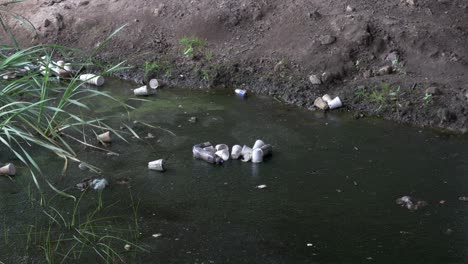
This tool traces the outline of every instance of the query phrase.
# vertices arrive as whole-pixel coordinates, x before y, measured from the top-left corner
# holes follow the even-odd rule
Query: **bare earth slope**
[[[308,0],[218,0],[169,1],[153,0],[79,0],[30,0],[23,3],[12,5],[11,9],[29,19],[37,29],[37,33],[32,33],[14,19],[9,21],[24,46],[40,43],[58,43],[89,50],[96,46],[121,25],[129,24],[99,56],[104,63],[128,59],[135,68],[122,76],[142,81],[144,62],[157,62],[162,65],[159,74],[175,85],[229,88],[244,86],[254,92],[273,95],[289,103],[312,108],[314,99],[326,93],[341,97],[347,108],[360,117],[366,115],[379,115],[389,119],[425,126],[438,127],[464,132],[468,129],[468,2],[464,0]],[[196,36],[206,40],[206,47],[195,53],[194,59],[183,56],[179,40],[184,36]],[[323,84],[313,85],[308,79],[313,74],[321,77]],[[2,43],[8,43],[8,39],[2,35]],[[385,66],[392,66],[393,70],[381,69]]]

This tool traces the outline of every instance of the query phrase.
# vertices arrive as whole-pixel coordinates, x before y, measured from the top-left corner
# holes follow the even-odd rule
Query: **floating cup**
[[[227,149],[229,153],[229,149],[228,145],[224,144],[219,144],[215,146],[216,150],[220,151],[219,150]]]
[[[147,86],[145,86],[147,85],[143,86],[134,90],[134,94],[138,96],[145,96],[150,94],[150,92]]]
[[[322,98],[325,102],[330,103],[328,102],[332,101],[332,99],[330,95],[328,94],[324,94],[326,95],[322,96]]]
[[[222,150],[218,150],[215,154],[221,158],[225,161],[229,160],[229,150],[227,149],[220,149]]]
[[[241,97],[245,97],[247,93],[247,91],[242,89],[235,89],[235,93],[239,96]]]
[[[335,97],[332,101],[328,102],[328,105],[330,109],[334,109],[342,107],[342,103],[339,97]]]
[[[245,162],[247,162],[251,160],[252,156],[252,152],[248,152],[242,155],[243,157],[242,161]]]
[[[239,145],[234,145],[232,148],[231,154],[231,158],[237,160],[240,156],[242,151],[242,147]]]
[[[93,74],[83,74],[81,75],[80,76],[80,80],[84,82],[98,86],[100,86],[104,84],[104,79],[102,76],[98,76]]]
[[[261,149],[263,153],[263,156],[267,156],[272,154],[272,146],[269,144],[267,144],[263,146],[262,145]]]
[[[111,143],[112,140],[110,135],[110,131],[108,131],[99,135],[98,136],[98,140],[104,143]]]
[[[16,170],[15,166],[11,163],[9,163],[4,166],[0,168],[0,175],[7,175],[14,176],[16,174]]]
[[[243,156],[247,154],[251,154],[252,152],[252,148],[248,147],[249,146],[244,145],[241,151],[241,155]]]
[[[165,82],[161,80],[155,79],[151,79],[148,84],[148,85],[151,89],[155,89],[160,88],[164,86],[165,86]]]
[[[263,162],[263,153],[262,149],[258,148],[254,148],[252,154],[252,162],[255,163],[259,163]]]
[[[148,163],[148,169],[158,171],[165,171],[165,161],[164,159],[160,159],[158,160],[152,161]]]
[[[261,140],[259,139],[257,140],[256,140],[253,147],[252,147],[253,149],[260,148],[264,145],[266,144]]]

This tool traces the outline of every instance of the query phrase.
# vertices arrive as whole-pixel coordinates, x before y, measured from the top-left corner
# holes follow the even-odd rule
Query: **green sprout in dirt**
[[[183,47],[182,48],[183,55],[192,59],[198,54],[199,50],[205,46],[206,44],[205,40],[202,39],[198,37],[193,37],[195,36],[190,37],[184,36],[179,40],[179,44]]]
[[[423,101],[426,106],[432,103],[433,101],[433,95],[429,93],[425,93],[425,96],[423,97]]]

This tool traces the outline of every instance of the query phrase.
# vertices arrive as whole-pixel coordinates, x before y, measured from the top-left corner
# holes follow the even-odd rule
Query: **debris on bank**
[[[216,164],[221,164],[227,161],[231,158],[235,160],[242,158],[242,162],[247,162],[251,161],[254,163],[262,163],[265,157],[272,154],[272,146],[269,144],[267,144],[261,140],[256,140],[252,148],[246,145],[242,147],[239,145],[235,145],[232,147],[231,154],[229,151],[229,146],[225,144],[219,144],[214,147],[210,142],[206,142],[198,144],[193,146],[192,150],[194,158],[203,160],[209,163]]]
[[[332,99],[330,95],[326,94],[325,95],[321,97],[317,97],[314,102],[314,106],[319,109],[324,111],[328,109],[332,110],[335,109],[339,108],[343,106],[343,104],[341,100],[338,96],[333,99]]]

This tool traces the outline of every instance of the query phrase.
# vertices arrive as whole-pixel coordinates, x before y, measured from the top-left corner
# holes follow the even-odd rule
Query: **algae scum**
[[[136,109],[124,109],[117,103],[104,105],[98,101],[92,103],[92,112],[113,117],[108,123],[114,128],[121,128],[128,143],[117,137],[107,149],[120,155],[109,155],[102,151],[79,147],[79,155],[86,161],[98,167],[111,185],[101,193],[91,191],[81,192],[73,186],[87,177],[99,176],[90,171],[81,171],[76,163],[71,163],[65,176],[60,176],[64,163],[54,157],[43,157],[38,150],[34,155],[56,187],[77,197],[77,201],[48,192],[43,206],[39,206],[40,198],[25,168],[19,168],[19,175],[12,179],[2,178],[0,188],[1,231],[0,260],[6,263],[119,263],[360,263],[364,262],[389,263],[463,263],[467,261],[465,231],[468,220],[468,204],[458,198],[468,195],[468,138],[464,136],[451,136],[371,119],[354,120],[345,114],[312,112],[283,105],[270,98],[254,96],[244,100],[235,96],[229,91],[202,91],[171,89],[160,90],[156,96],[141,98],[132,97],[132,84],[111,79],[103,88]],[[252,145],[258,137],[273,145],[273,155],[260,164],[229,161],[218,167],[193,158],[191,149],[194,144],[203,142]],[[406,195],[427,201],[427,207],[411,211],[396,204],[395,199]],[[160,158],[167,160],[167,171],[163,173],[147,170],[147,162]],[[189,122],[190,117],[197,117],[197,123]],[[2,160],[8,160],[9,156],[2,154]]]

